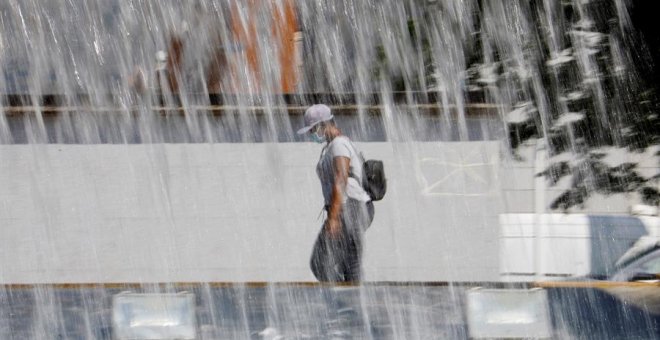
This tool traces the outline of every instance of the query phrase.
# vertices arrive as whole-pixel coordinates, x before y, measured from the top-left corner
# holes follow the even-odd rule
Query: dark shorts
[[[313,273],[320,282],[360,282],[361,262],[363,247],[363,234],[370,226],[374,216],[374,207],[372,202],[365,202],[349,199],[342,207],[341,220],[342,229],[339,237],[333,238],[328,235],[324,227],[320,232],[313,248],[310,264]]]

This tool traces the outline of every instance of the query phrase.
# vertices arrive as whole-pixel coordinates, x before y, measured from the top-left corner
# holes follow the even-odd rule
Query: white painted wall
[[[314,169],[321,146],[308,143],[262,144],[24,145],[0,145],[0,283],[204,281],[285,281],[314,280],[307,264],[311,248],[322,221],[317,219],[322,205],[320,190]],[[367,280],[498,280],[498,216],[502,209],[498,142],[474,143],[367,143],[358,145],[368,157],[385,160],[390,185],[387,197],[376,205],[376,218],[366,237],[365,271]]]
[[[534,194],[536,175],[544,169],[535,169],[535,147],[533,143],[525,147],[519,147],[516,153],[520,159],[502,162],[501,175],[503,200],[505,202],[504,213],[535,213],[535,198]],[[590,196],[582,206],[575,206],[569,209],[566,213],[600,215],[625,215],[631,213],[631,206],[640,202],[638,197],[634,194],[616,194],[604,195],[596,193]],[[636,170],[642,175],[648,178],[658,174],[660,169],[657,154],[660,150],[660,146],[649,147],[645,152],[631,152],[625,148],[604,148],[597,150],[608,155],[602,160],[609,166],[616,166],[628,162],[637,164]],[[546,183],[544,200],[545,212],[552,213],[553,211],[549,209],[550,204],[570,186],[571,176],[565,176],[554,187]],[[543,162],[547,165],[557,161],[563,161],[568,160],[568,154],[562,154]],[[660,181],[655,180],[656,189],[660,190]]]
[[[314,281],[308,266],[310,250],[323,221],[318,217],[323,203],[314,169],[321,146],[309,143],[199,144],[62,145],[58,144],[0,145],[0,283],[170,281]],[[533,154],[521,152],[524,162],[502,162],[499,142],[417,143],[358,143],[368,157],[385,160],[390,189],[385,199],[376,203],[376,218],[366,236],[365,279],[375,281],[500,281],[500,273],[535,273],[533,244],[534,181]],[[588,222],[546,224],[541,230],[548,239],[542,243],[542,273],[581,274],[594,269],[597,261],[611,261],[612,254],[590,252]],[[583,208],[592,215],[625,215],[631,200],[619,196],[609,199],[595,197]],[[651,158],[640,163],[644,171],[658,171]],[[550,188],[545,201],[549,203],[562,188]],[[500,214],[518,215],[518,223],[506,218],[501,227]]]

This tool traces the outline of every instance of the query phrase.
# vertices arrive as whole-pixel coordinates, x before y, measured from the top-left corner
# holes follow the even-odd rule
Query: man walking
[[[369,195],[362,186],[363,159],[348,137],[344,136],[335,123],[334,118],[329,107],[322,104],[316,104],[307,109],[304,115],[304,126],[297,134],[308,134],[313,141],[324,145],[316,169],[321,185],[327,217],[315,243],[311,259],[311,269],[318,280],[324,282],[360,282],[361,260],[363,248],[363,235],[372,222],[374,215],[374,207]]]

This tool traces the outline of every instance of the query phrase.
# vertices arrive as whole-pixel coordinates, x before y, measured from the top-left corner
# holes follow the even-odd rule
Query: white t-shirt
[[[342,203],[346,202],[347,198],[351,198],[359,201],[367,202],[371,200],[368,194],[361,185],[363,166],[363,162],[362,158],[352,144],[349,138],[345,136],[337,136],[323,149],[316,169],[321,183],[325,204],[329,205],[331,201],[332,188],[334,184],[334,172],[333,161],[335,157],[346,157],[350,159],[349,172],[359,179],[349,176],[345,191],[342,196]]]

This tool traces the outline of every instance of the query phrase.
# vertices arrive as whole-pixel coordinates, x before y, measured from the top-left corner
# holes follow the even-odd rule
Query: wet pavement
[[[196,333],[199,339],[469,339],[465,306],[465,292],[481,284],[367,284],[359,286],[337,286],[310,284],[217,284],[52,285],[6,286],[0,292],[0,339],[113,339],[112,296],[122,292],[192,292],[195,296]],[[613,339],[619,338],[660,339],[660,316],[628,303],[601,289],[578,287],[548,287],[549,310],[553,323],[554,338]],[[654,292],[660,293],[659,285]]]

